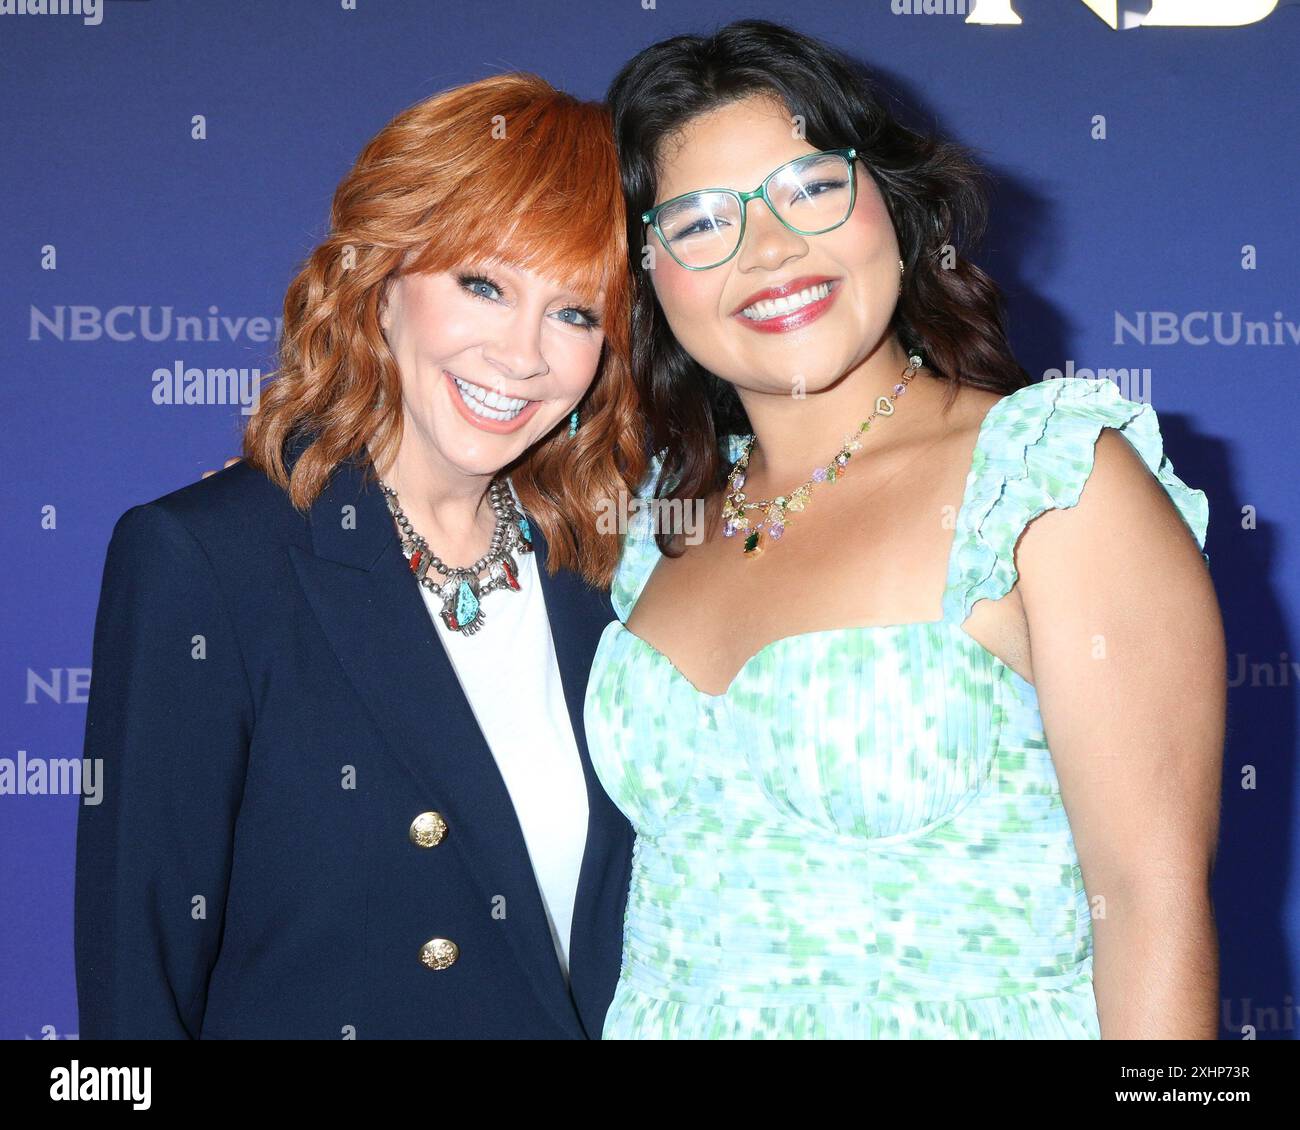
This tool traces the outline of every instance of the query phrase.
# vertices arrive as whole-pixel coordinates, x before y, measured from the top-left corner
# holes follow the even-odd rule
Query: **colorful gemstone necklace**
[[[489,500],[497,520],[488,551],[470,566],[448,567],[431,551],[425,539],[415,531],[399,505],[396,492],[381,480],[380,487],[401,534],[401,549],[420,583],[442,600],[441,618],[448,629],[470,636],[483,625],[482,597],[498,589],[519,590],[518,567],[512,552],[527,553],[534,549],[528,520],[518,509],[502,480],[494,479],[489,489]],[[446,579],[439,584],[427,575],[431,568]],[[488,577],[480,582],[478,573],[488,570]]]
[[[907,386],[923,363],[920,354],[911,354],[907,367],[889,396],[880,396],[873,411],[857,430],[847,436],[840,450],[827,465],[815,468],[810,479],[789,494],[770,499],[748,501],[743,491],[748,463],[756,438],[753,434],[749,437],[739,458],[728,475],[728,491],[722,504],[723,534],[728,538],[744,531],[744,554],[751,559],[761,554],[764,531],[771,540],[780,540],[791,521],[789,515],[803,510],[809,501],[813,486],[822,482],[833,482],[845,473],[849,458],[862,447],[858,436],[866,432],[875,416],[891,416],[894,412],[894,401],[906,392]],[[761,516],[755,521],[746,515],[753,511],[761,511]]]

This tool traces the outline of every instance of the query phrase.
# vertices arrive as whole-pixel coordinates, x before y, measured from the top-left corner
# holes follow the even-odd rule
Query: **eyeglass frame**
[[[651,225],[663,247],[683,269],[697,271],[713,269],[726,263],[738,253],[743,243],[748,211],[748,202],[754,199],[762,199],[773,216],[792,233],[803,236],[824,234],[842,225],[851,216],[856,200],[856,148],[846,147],[804,154],[785,162],[770,173],[756,189],[747,192],[726,188],[709,188],[692,190],[669,199],[642,213],[642,223]],[[844,219],[825,228],[814,231],[801,231],[785,221],[773,205],[767,193],[767,187],[770,181],[789,166],[813,156],[837,155],[844,157],[848,163],[850,175],[850,200]],[[705,193],[726,193],[739,201],[740,227],[735,247],[725,258],[707,266],[693,267],[681,262],[671,248],[660,227],[658,217],[661,210],[686,198]]]

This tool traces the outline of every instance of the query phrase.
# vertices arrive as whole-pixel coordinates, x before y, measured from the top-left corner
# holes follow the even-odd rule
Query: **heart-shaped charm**
[[[876,410],[878,414],[887,416],[894,414],[894,406],[891,400],[885,396],[880,396],[876,403]]]

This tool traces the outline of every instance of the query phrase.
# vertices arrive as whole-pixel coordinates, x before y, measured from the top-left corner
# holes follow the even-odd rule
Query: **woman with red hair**
[[[593,776],[581,727],[581,701],[596,641],[611,615],[606,594],[620,545],[597,525],[610,502],[631,495],[645,469],[628,358],[629,295],[623,202],[607,115],[529,75],[503,75],[438,94],[401,113],[367,145],[334,196],[330,231],[287,290],[279,369],[247,431],[241,464],[125,513],[109,546],[97,625],[84,756],[103,760],[105,803],[80,808],[74,923],[82,1037],[225,1038],[597,1037],[617,977],[632,832]]]

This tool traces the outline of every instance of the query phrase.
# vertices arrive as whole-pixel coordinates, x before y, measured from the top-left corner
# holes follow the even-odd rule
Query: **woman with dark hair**
[[[744,20],[707,37],[681,36],[652,46],[625,66],[610,89],[634,266],[633,363],[656,451],[646,502],[706,501],[708,535],[691,547],[642,507],[613,582],[616,612],[598,647],[584,714],[594,767],[637,831],[619,984],[604,1027],[605,1037],[1109,1038],[1216,1035],[1217,947],[1210,897],[1225,709],[1224,638],[1204,550],[1208,501],[1174,475],[1152,408],[1122,399],[1108,381],[1060,379],[1031,384],[1008,346],[998,287],[966,256],[985,218],[978,168],[958,147],[918,134],[893,117],[865,71],[819,42],[774,24]]]
[[[105,803],[79,808],[75,925],[82,1038],[581,1038],[598,1036],[617,973],[632,831],[593,778],[581,725],[581,701],[595,644],[609,617],[607,589],[619,546],[598,527],[602,503],[637,485],[646,469],[637,399],[628,368],[628,269],[617,159],[604,107],[571,98],[532,75],[502,75],[440,93],[398,114],[365,148],[334,196],[330,230],[288,289],[279,369],[245,435],[243,463],[128,512],[118,521],[108,552],[96,629],[84,756],[104,761]]]

